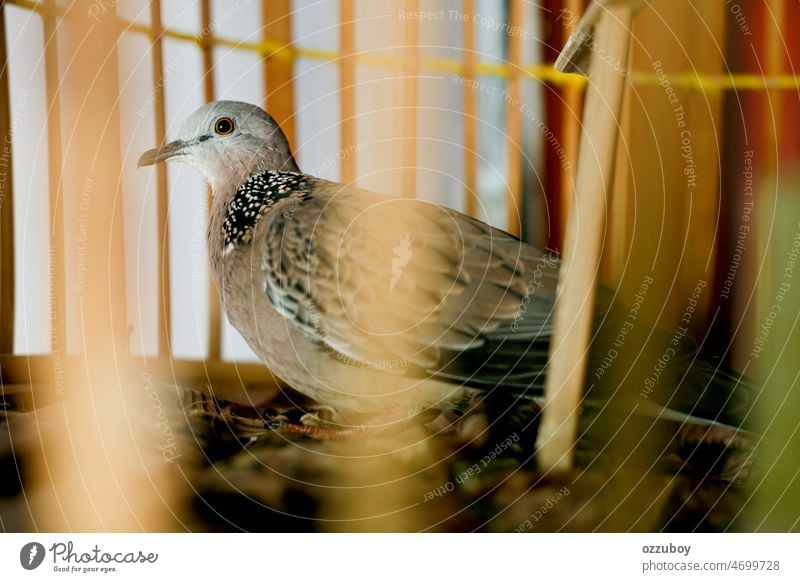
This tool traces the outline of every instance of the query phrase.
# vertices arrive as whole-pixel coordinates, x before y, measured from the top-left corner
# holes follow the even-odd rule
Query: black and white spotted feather
[[[252,175],[237,190],[227,210],[223,225],[225,246],[228,252],[233,247],[249,243],[252,237],[253,230],[264,213],[278,201],[293,194],[301,195],[308,191],[311,182],[304,175],[292,172],[280,172],[269,170]]]

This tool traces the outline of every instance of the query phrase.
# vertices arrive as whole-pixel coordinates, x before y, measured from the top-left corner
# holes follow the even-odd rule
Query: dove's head
[[[146,166],[169,160],[185,162],[199,169],[210,183],[215,192],[226,187],[236,186],[253,173],[265,170],[299,171],[290,150],[286,137],[272,118],[258,106],[242,102],[228,101],[218,101],[207,104],[196,111],[184,123],[176,139],[159,148],[147,151],[139,158],[138,167]]]

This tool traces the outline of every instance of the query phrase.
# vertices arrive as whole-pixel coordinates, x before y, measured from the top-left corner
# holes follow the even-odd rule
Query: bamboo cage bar
[[[68,219],[85,230],[80,237],[67,237],[65,252],[84,257],[85,283],[76,289],[73,305],[81,331],[82,355],[66,365],[65,383],[70,397],[50,419],[58,429],[42,433],[42,454],[33,458],[31,471],[39,472],[32,510],[41,530],[80,531],[151,529],[160,518],[143,510],[151,502],[152,475],[144,476],[141,465],[129,462],[131,453],[139,449],[129,415],[142,401],[143,393],[138,387],[128,358],[129,344],[126,308],[125,264],[120,176],[121,151],[118,100],[108,98],[119,93],[116,49],[119,31],[108,22],[96,26],[88,11],[89,0],[78,0],[68,9],[64,50],[72,56],[71,66],[61,80],[66,86],[63,113],[65,126],[81,130],[68,133],[63,158],[69,160],[71,171],[65,174],[66,208],[72,209]]]
[[[291,16],[292,8],[290,0],[264,0],[262,5],[264,22],[265,48],[269,43],[265,39],[270,39],[275,45],[271,51],[264,55],[264,71],[266,87],[266,109],[282,129],[288,140],[291,147],[295,146],[293,77],[293,58],[287,48],[291,46],[292,39]]]
[[[511,0],[509,7],[508,50],[508,60],[510,68],[510,73],[507,83],[506,110],[506,137],[508,152],[508,168],[507,183],[508,187],[507,202],[507,228],[509,233],[519,236],[522,230],[521,220],[523,215],[522,202],[522,154],[523,150],[522,137],[522,104],[521,79],[523,71],[522,66],[522,35],[523,5],[522,0]]]
[[[209,37],[212,28],[210,0],[201,0],[201,23],[204,36],[201,44],[202,54],[204,98],[206,102],[215,100],[216,91],[213,73],[213,51],[214,43]],[[221,359],[221,341],[222,325],[220,299],[215,285],[209,277],[208,285],[209,299],[209,311],[208,315],[209,327],[208,359],[214,361]],[[213,204],[213,197],[209,188],[206,195],[209,212]]]
[[[783,71],[783,66],[785,54],[785,40],[782,32],[785,28],[785,23],[787,9],[786,0],[767,0],[767,12],[766,25],[770,31],[766,36],[766,53],[765,74],[771,77],[779,76]],[[766,111],[766,119],[771,122],[764,124],[765,140],[768,145],[775,144],[775,147],[767,147],[764,153],[770,156],[766,168],[767,173],[773,175],[777,174],[778,168],[778,147],[781,142],[782,134],[785,129],[779,120],[782,119],[783,105],[775,90],[767,90]]]
[[[549,364],[545,387],[545,398],[542,422],[538,439],[539,463],[547,471],[566,471],[572,468],[580,402],[583,390],[595,293],[597,284],[603,223],[606,215],[606,194],[611,188],[618,138],[618,123],[627,78],[596,57],[591,64],[590,83],[583,117],[584,121],[579,157],[579,167],[574,194],[576,202],[569,216],[554,317],[554,331],[549,350]],[[595,30],[596,44],[618,62],[627,64],[631,37],[630,30],[634,13],[631,7],[622,5],[604,9]]]
[[[676,241],[677,267],[680,273],[676,289],[680,290],[681,298],[689,296],[700,277],[713,286],[717,261],[721,196],[720,156],[721,130],[723,126],[723,95],[716,92],[707,95],[685,91],[681,99],[687,112],[687,122],[692,132],[695,165],[702,170],[693,178],[697,184],[693,196],[687,196],[682,208],[683,240]],[[717,74],[723,72],[725,65],[724,56],[715,45],[715,39],[724,36],[724,14],[727,8],[720,3],[705,3],[689,8],[690,2],[686,1],[677,7],[685,14],[682,21],[672,26],[674,33],[686,38],[686,54],[681,68],[692,66],[701,74]],[[712,293],[707,293],[698,301],[697,314],[693,321],[692,335],[701,337],[707,329],[706,322],[713,309]],[[686,191],[689,178],[677,170],[668,168],[665,174],[677,174],[675,192]],[[642,180],[644,172],[636,172],[634,177],[638,183],[635,190],[646,193],[647,183]],[[647,10],[635,24],[645,26],[654,16],[655,10]],[[692,22],[699,17],[705,24],[704,30],[696,32],[692,30]],[[643,63],[648,62],[645,55],[634,52],[634,60],[638,55]],[[676,302],[675,313],[679,314],[684,307]],[[657,122],[656,132],[661,128]],[[636,130],[631,126],[631,134]]]
[[[757,153],[761,159],[761,170],[764,175],[780,176],[780,168],[778,150],[785,141],[784,133],[786,129],[780,120],[784,119],[785,108],[782,97],[774,90],[768,91],[764,103],[764,118],[762,142],[765,146]],[[780,75],[783,71],[786,54],[786,40],[782,32],[785,28],[787,9],[786,0],[767,0],[764,26],[766,27],[765,42],[766,47],[765,74],[771,76]],[[776,179],[764,185],[767,192],[766,198],[777,207],[778,190],[782,187],[780,180]],[[768,292],[765,285],[758,285],[755,281],[750,283],[753,287],[753,296],[759,305],[767,304],[767,298],[762,296]],[[743,338],[746,334],[739,334],[734,340],[737,353],[747,352],[749,347]],[[766,261],[761,270],[761,276],[771,281],[773,266]],[[756,335],[756,325],[751,319],[748,331]],[[767,254],[767,245],[761,241],[762,250],[761,257]]]
[[[403,196],[410,198],[416,197],[417,157],[416,153],[417,123],[417,107],[419,44],[419,23],[417,19],[406,19],[404,23],[403,74],[402,98],[401,159],[401,181],[400,190]],[[415,14],[419,9],[419,0],[405,0],[405,11]]]
[[[759,148],[758,154],[762,174],[777,176],[780,170],[778,150],[785,141],[784,133],[786,128],[780,120],[784,119],[785,105],[776,91],[768,91],[763,107],[765,121],[761,138],[764,147]],[[785,0],[767,0],[765,20],[765,40],[767,57],[765,61],[765,73],[771,76],[780,74],[783,70],[785,60],[788,56],[786,42],[783,32],[785,26],[788,7]],[[764,314],[759,312],[759,307],[771,304],[768,297],[771,292],[767,286],[751,280],[747,284],[753,288],[751,300],[756,302],[757,321],[747,320],[739,325],[746,329],[747,333],[737,334],[733,340],[736,353],[749,353],[750,345],[745,338],[750,334],[757,335],[757,322],[763,321]],[[786,186],[776,179],[765,184],[765,191],[762,204],[778,208],[778,191]],[[774,265],[769,261],[764,261],[760,268],[759,278],[768,281],[773,280]],[[758,239],[758,255],[763,257],[769,254],[769,237],[762,234]]]
[[[6,46],[5,19],[6,15],[5,4],[0,4],[0,87],[0,91],[5,97],[4,103],[0,107],[0,135],[3,141],[0,151],[0,232],[2,236],[0,240],[0,353],[12,353],[14,344],[15,273],[14,251],[13,194],[12,158],[12,118]]]
[[[156,174],[156,191],[157,203],[156,244],[158,277],[160,282],[158,296],[158,354],[162,355],[170,353],[171,337],[171,295],[168,210],[169,204],[168,188],[166,168],[164,164],[157,164],[154,170]],[[154,98],[153,106],[155,119],[155,143],[164,143],[166,139],[166,120],[165,103],[163,90],[158,87],[158,78],[164,74],[163,59],[163,30],[161,18],[161,0],[153,0],[150,5],[150,15],[153,34],[151,39],[152,45],[153,94]]]
[[[46,0],[43,14],[46,100],[47,104],[48,162],[48,176],[50,219],[50,269],[51,325],[51,352],[60,358],[66,351],[66,281],[64,243],[64,212],[62,180],[61,107],[60,99],[59,60],[57,38],[57,20],[55,0]]]
[[[340,0],[340,27],[339,42],[342,55],[339,61],[340,81],[340,114],[341,126],[340,135],[341,167],[341,179],[344,184],[353,184],[356,180],[356,152],[350,149],[356,145],[357,137],[356,112],[356,85],[355,56],[357,48],[355,43],[356,35],[356,18],[354,0]]]
[[[478,209],[479,195],[477,189],[477,168],[478,148],[477,141],[478,93],[475,89],[477,79],[475,26],[473,19],[475,12],[475,0],[463,0],[463,13],[466,17],[464,21],[463,30],[464,37],[463,44],[464,65],[463,76],[465,80],[464,87],[464,131],[465,213],[473,217],[478,217]]]
[[[629,250],[634,226],[633,207],[633,195],[635,188],[630,184],[629,163],[631,144],[627,137],[630,133],[632,126],[630,111],[633,91],[626,91],[619,122],[621,134],[627,138],[620,146],[620,152],[616,160],[612,187],[613,195],[608,202],[608,208],[600,271],[600,283],[610,288],[618,287],[626,271],[630,272],[631,267]]]
[[[766,89],[763,96],[737,95],[737,106],[743,121],[747,120],[755,130],[745,125],[740,129],[740,138],[752,155],[751,169],[761,189],[754,197],[754,204],[761,212],[774,213],[780,206],[780,194],[787,186],[787,167],[781,167],[779,152],[786,144],[786,128],[795,129],[787,123],[785,98],[796,100],[798,95],[779,94],[777,88]],[[738,307],[743,313],[737,317],[733,309],[723,315],[729,322],[733,346],[733,365],[749,367],[752,363],[752,342],[749,338],[757,335],[766,315],[762,307],[771,304],[772,289],[758,281],[773,281],[775,265],[770,260],[762,260],[769,255],[772,237],[771,228],[764,230],[766,221],[751,227],[750,239],[755,238],[755,252],[745,247],[739,261],[759,261],[757,273],[744,272],[736,276],[739,289]],[[764,4],[750,14],[755,17],[752,45],[765,53],[763,59],[747,50],[734,63],[734,68],[746,67],[750,70],[760,70],[766,76],[780,75],[784,67],[784,59],[791,59],[788,53],[786,22],[788,6],[785,0],[764,0]],[[743,152],[738,150],[735,157],[731,154],[725,169],[729,172],[739,171],[738,160]],[[732,254],[736,251],[732,244],[728,251]],[[733,183],[744,190],[744,184]],[[740,205],[743,200],[736,200],[735,205]],[[753,372],[759,372],[756,365]]]
[[[561,130],[563,137],[563,146],[569,160],[577,160],[580,142],[580,114],[583,97],[582,87],[573,84],[562,87],[565,112],[562,117]],[[563,223],[558,226],[563,234],[566,230],[567,217],[572,206],[572,202],[577,164],[573,163],[568,166],[561,165],[560,170],[562,174],[560,198],[560,215]],[[567,14],[576,17],[584,11],[584,0],[567,0],[566,5]],[[563,26],[565,33],[565,38],[571,34],[572,29],[566,19],[563,19]]]

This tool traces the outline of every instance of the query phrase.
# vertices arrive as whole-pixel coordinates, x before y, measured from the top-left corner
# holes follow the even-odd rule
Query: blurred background
[[[586,6],[582,0],[234,0],[3,1],[1,5],[0,133],[5,135],[0,168],[0,376],[6,390],[48,385],[37,405],[58,403],[70,393],[70,378],[92,377],[93,367],[76,365],[97,341],[96,361],[114,362],[105,379],[117,383],[122,365],[134,376],[146,373],[167,384],[208,387],[233,399],[244,388],[277,386],[221,313],[208,274],[204,233],[208,194],[200,175],[185,165],[137,171],[139,154],[175,136],[184,118],[209,99],[233,99],[262,104],[285,130],[304,172],[378,191],[419,197],[466,212],[542,247],[560,250],[573,195],[585,78],[557,73],[551,66]],[[773,307],[792,294],[793,243],[800,229],[793,204],[800,154],[800,96],[794,60],[800,58],[800,3],[793,0],[702,1],[654,0],[635,21],[628,78],[615,172],[609,179],[600,282],[616,290],[622,302],[634,303],[646,277],[656,281],[641,304],[642,319],[670,330],[685,324],[701,344],[735,369],[754,377],[766,354],[789,345],[795,323],[779,334]],[[798,380],[790,369],[779,389]],[[786,308],[779,317],[798,315]]]

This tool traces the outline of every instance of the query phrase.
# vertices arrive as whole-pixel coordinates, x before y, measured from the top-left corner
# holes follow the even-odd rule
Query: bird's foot
[[[325,405],[315,405],[312,409],[301,416],[299,420],[301,425],[322,428],[330,428],[335,425],[336,421],[341,417],[335,408]]]
[[[312,410],[300,416],[299,422],[290,422],[286,417],[270,423],[270,428],[278,432],[300,435],[319,440],[340,440],[349,437],[351,431],[344,429],[336,422],[340,417],[335,408],[323,405],[316,405]]]
[[[335,440],[341,440],[352,437],[354,432],[352,429],[344,429],[326,428],[312,425],[289,423],[280,423],[270,427],[274,430],[291,434],[306,436],[313,439],[326,441]]]
[[[275,430],[305,436],[318,440],[342,440],[355,437],[361,437],[384,432],[408,426],[410,424],[427,424],[439,416],[440,412],[436,410],[427,410],[414,415],[409,415],[407,411],[393,410],[371,416],[351,424],[335,422],[326,418],[321,418],[318,411],[307,413],[301,417],[299,424],[283,422],[277,423],[271,427]]]

